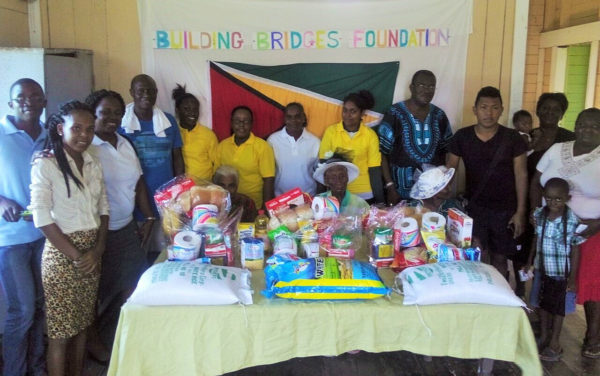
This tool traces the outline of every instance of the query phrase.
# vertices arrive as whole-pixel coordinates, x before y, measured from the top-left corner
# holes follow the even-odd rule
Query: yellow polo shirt
[[[218,141],[216,136],[212,130],[198,123],[191,131],[181,127],[179,128],[183,144],[182,151],[186,173],[190,174],[197,177],[211,181],[215,170]]]
[[[239,180],[238,191],[252,198],[257,208],[263,207],[263,178],[275,177],[275,162],[273,150],[267,142],[251,133],[249,139],[239,146],[235,144],[234,136],[227,138],[220,142],[217,148],[217,167],[221,165],[229,165],[234,167],[238,170],[240,178]]]
[[[328,127],[325,131],[321,141],[319,152],[319,158],[324,158],[325,153],[329,151],[334,152],[338,149],[343,149],[351,151],[353,155],[353,162],[359,169],[359,177],[352,182],[348,184],[348,190],[354,194],[362,194],[372,192],[368,171],[368,168],[381,166],[381,155],[379,149],[379,140],[377,134],[370,128],[361,123],[357,132],[351,137],[344,129],[341,121]]]

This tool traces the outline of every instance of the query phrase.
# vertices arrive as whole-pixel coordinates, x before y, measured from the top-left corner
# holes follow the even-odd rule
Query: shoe
[[[596,345],[586,345],[582,351],[582,356],[593,359],[597,359],[600,358],[600,344],[596,344]]]
[[[562,356],[563,351],[561,348],[558,352],[549,347],[546,347],[539,355],[540,359],[544,361],[555,362],[559,361],[560,360]]]

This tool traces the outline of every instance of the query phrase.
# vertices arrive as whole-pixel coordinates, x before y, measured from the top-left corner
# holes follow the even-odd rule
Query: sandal
[[[561,358],[563,351],[561,348],[558,352],[549,347],[546,347],[539,355],[540,359],[544,361],[555,362],[559,361]]]
[[[596,359],[600,358],[600,344],[595,344],[597,345],[587,345],[582,351],[582,356],[589,358]]]

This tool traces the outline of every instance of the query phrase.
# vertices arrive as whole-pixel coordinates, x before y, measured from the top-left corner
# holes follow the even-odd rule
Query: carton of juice
[[[463,248],[467,248],[471,246],[473,226],[473,219],[466,214],[459,210],[454,208],[448,209],[448,216],[446,226],[446,231],[448,239],[457,246]]]

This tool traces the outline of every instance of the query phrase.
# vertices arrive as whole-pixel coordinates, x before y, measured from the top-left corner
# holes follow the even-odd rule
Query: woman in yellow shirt
[[[213,131],[206,127],[198,123],[200,111],[200,102],[193,94],[187,93],[185,87],[178,84],[176,88],[172,90],[172,97],[175,102],[176,113],[183,145],[182,150],[185,166],[185,172],[190,175],[210,181],[216,169],[216,150],[218,141]]]
[[[246,106],[238,106],[232,110],[231,117],[232,136],[221,141],[217,149],[217,166],[228,165],[235,167],[239,173],[239,182],[238,191],[252,198],[257,208],[261,208],[264,202],[274,198],[274,184],[275,168],[274,151],[266,141],[252,134],[253,116],[251,109]]]
[[[381,155],[379,149],[379,142],[377,134],[370,128],[363,124],[362,119],[365,111],[372,108],[374,104],[373,94],[366,90],[362,90],[357,93],[351,93],[343,99],[342,121],[332,125],[326,129],[320,144],[319,157],[323,159],[335,152],[353,156],[351,162],[359,168],[359,176],[352,182],[347,185],[349,191],[370,203],[383,202],[383,192],[381,176]]]

